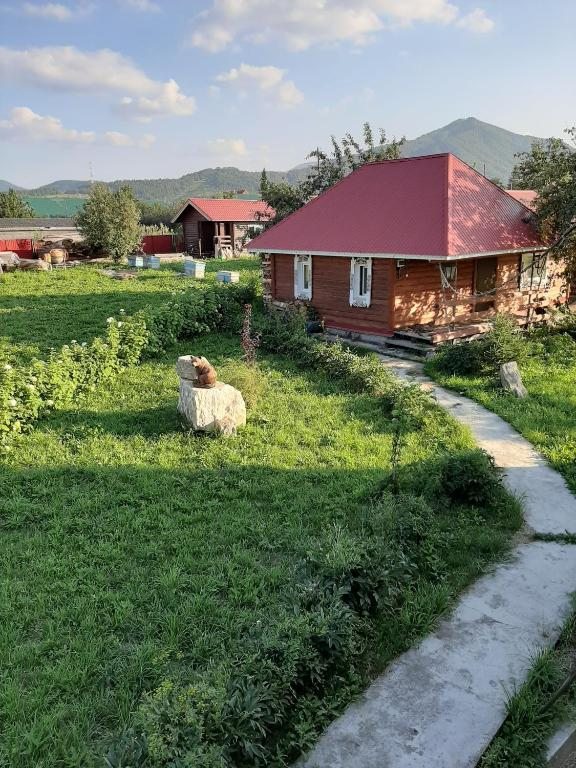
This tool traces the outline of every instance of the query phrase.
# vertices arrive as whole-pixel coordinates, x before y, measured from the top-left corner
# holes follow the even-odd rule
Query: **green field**
[[[38,355],[45,356],[51,347],[58,347],[75,339],[79,342],[88,341],[103,330],[107,316],[118,315],[120,308],[130,314],[148,305],[155,306],[169,299],[172,292],[191,284],[190,280],[182,277],[182,261],[163,266],[160,270],[141,270],[135,280],[118,281],[102,274],[103,265],[42,272],[9,273],[2,276],[0,286],[0,351],[4,347],[13,362],[25,362]],[[245,277],[259,273],[259,259],[236,260],[233,267],[240,270]],[[230,262],[211,260],[206,264],[207,280],[213,280],[216,272],[223,268],[230,268]]]
[[[24,195],[24,200],[30,204],[34,211],[36,217],[73,217],[83,205],[85,201],[86,197],[56,196],[38,197]]]
[[[116,379],[39,422],[31,433],[20,437],[0,463],[1,516],[0,627],[0,767],[19,768],[97,768],[120,733],[131,726],[156,734],[145,762],[117,762],[113,765],[153,768],[201,764],[191,757],[181,759],[181,746],[196,738],[190,712],[157,714],[158,698],[145,698],[150,691],[219,685],[258,636],[294,643],[304,620],[295,613],[295,595],[305,600],[312,573],[316,579],[354,562],[369,538],[390,549],[380,577],[390,590],[371,622],[361,619],[362,639],[353,663],[339,668],[332,685],[300,693],[292,722],[277,739],[278,757],[265,765],[284,765],[314,740],[316,734],[388,661],[426,632],[464,586],[504,553],[521,520],[517,505],[494,485],[480,506],[447,501],[439,478],[450,457],[466,455],[472,444],[468,433],[435,407],[420,426],[411,428],[401,459],[400,497],[388,493],[393,422],[378,396],[351,392],[343,382],[320,371],[302,371],[287,357],[260,352],[256,375],[245,367],[237,335],[214,334],[175,345],[159,358],[125,370]],[[5,348],[17,362],[72,337],[81,341],[100,330],[109,314],[163,301],[179,280],[170,270],[144,274],[133,282],[114,282],[90,268],[8,276],[0,300]],[[179,353],[205,354],[216,366],[222,380],[242,386],[249,405],[247,426],[230,440],[195,435],[183,428],[176,413],[177,379],[173,365]],[[238,264],[246,280],[259,264],[249,259]],[[245,758],[225,765],[255,765],[263,763]],[[336,649],[344,640],[330,624]],[[395,568],[406,574],[396,583]],[[289,627],[287,640],[278,627]],[[240,716],[250,714],[247,701]]]

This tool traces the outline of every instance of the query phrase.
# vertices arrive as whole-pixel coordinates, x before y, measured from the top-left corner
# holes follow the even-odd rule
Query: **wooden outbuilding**
[[[263,229],[263,223],[275,214],[262,200],[189,198],[171,223],[182,223],[185,247],[188,252],[199,257],[226,256],[235,254],[244,248],[251,234],[255,234]]]
[[[534,211],[450,153],[378,162],[364,165],[287,218],[252,240],[247,250],[262,254],[264,274],[264,299],[270,305],[280,307],[296,304],[308,304],[329,328],[347,335],[409,339],[421,337],[433,342],[473,335],[487,329],[487,321],[500,311],[516,316],[519,323],[545,314],[549,308],[567,299],[560,265],[543,255],[547,246],[537,232]]]

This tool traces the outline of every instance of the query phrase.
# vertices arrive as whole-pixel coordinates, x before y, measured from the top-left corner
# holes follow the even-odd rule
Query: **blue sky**
[[[576,4],[570,0],[277,0],[66,0],[57,2],[0,0],[0,177],[24,186],[35,186],[59,178],[88,178],[91,162],[96,179],[174,177],[205,167],[228,164],[250,169],[286,169],[300,163],[312,147],[326,145],[329,134],[358,133],[365,119],[392,135],[414,137],[461,117],[474,116],[517,132],[544,136],[557,135],[576,122]]]

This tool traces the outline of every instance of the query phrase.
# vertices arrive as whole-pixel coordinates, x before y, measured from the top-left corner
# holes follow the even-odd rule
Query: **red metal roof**
[[[232,199],[219,199],[189,198],[186,205],[191,204],[208,220],[218,222],[224,222],[228,221],[245,223],[250,222],[260,222],[263,216],[267,218],[275,214],[264,201],[254,200]]]
[[[527,207],[534,211],[535,208],[536,200],[538,196],[537,192],[533,190],[523,190],[507,189],[507,193]]]
[[[297,211],[250,242],[249,250],[267,252],[296,252],[325,254],[356,253],[392,256],[460,257],[542,247],[542,243],[524,206],[454,155],[441,154],[372,163],[363,166]]]

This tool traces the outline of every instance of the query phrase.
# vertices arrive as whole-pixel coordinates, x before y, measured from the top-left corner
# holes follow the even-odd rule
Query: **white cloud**
[[[112,131],[107,132],[100,136],[92,131],[81,131],[64,127],[61,120],[55,117],[38,114],[28,107],[16,107],[11,110],[9,118],[0,120],[0,137],[7,141],[40,142],[52,142],[68,144],[90,144],[101,143],[119,147],[137,147],[143,149],[149,148],[155,140],[155,136],[148,134],[135,138],[123,133]]]
[[[91,131],[81,131],[65,128],[60,119],[49,116],[42,116],[34,112],[29,107],[16,107],[11,110],[9,119],[0,120],[0,135],[7,140],[43,141],[73,143],[93,143],[96,139],[96,134]]]
[[[122,3],[129,8],[137,11],[144,12],[159,12],[161,9],[159,5],[151,0],[122,0]]]
[[[25,15],[42,17],[62,21],[66,21],[72,19],[73,15],[71,9],[63,5],[55,3],[49,3],[37,5],[30,3],[25,3],[23,7]]]
[[[285,70],[272,66],[254,66],[243,63],[239,66],[217,76],[216,80],[239,89],[241,94],[254,88],[270,96],[279,104],[284,107],[292,107],[302,102],[304,97],[293,81],[285,79]]]
[[[105,143],[118,147],[137,147],[143,149],[147,149],[155,143],[156,137],[151,134],[145,134],[138,138],[134,138],[124,133],[115,131],[109,131],[104,134],[103,139]]]
[[[37,3],[25,2],[22,7],[22,11],[27,15],[33,17],[37,17],[61,22],[65,22],[88,15],[94,8],[93,4],[81,3],[72,8],[60,3]]]
[[[494,21],[488,17],[483,9],[477,8],[472,11],[458,20],[457,25],[470,31],[482,34],[490,32],[494,27]]]
[[[211,7],[196,17],[191,38],[192,45],[211,52],[221,51],[238,38],[251,43],[278,42],[293,50],[303,50],[317,44],[347,42],[356,45],[366,45],[376,33],[386,27],[405,26],[417,23],[455,24],[474,31],[488,32],[494,25],[481,8],[461,18],[459,7],[445,0],[358,0],[353,4],[337,0],[212,0]]]
[[[133,97],[126,96],[122,100],[118,108],[120,112],[141,122],[149,122],[152,118],[166,115],[179,116],[186,116],[192,114],[196,108],[195,100],[182,93],[178,85],[173,79],[163,84],[153,95]]]
[[[92,52],[83,52],[72,46],[58,46],[18,50],[0,46],[0,78],[12,82],[67,91],[96,92],[120,92],[125,94],[120,106],[124,113],[137,119],[149,120],[152,116],[177,115],[191,115],[195,109],[195,102],[193,98],[182,93],[177,83],[173,80],[162,82],[149,77],[126,57],[114,51],[103,49]]]
[[[232,158],[244,157],[248,154],[248,150],[245,141],[240,138],[231,139],[219,138],[208,142],[208,150],[213,154],[221,157]]]

